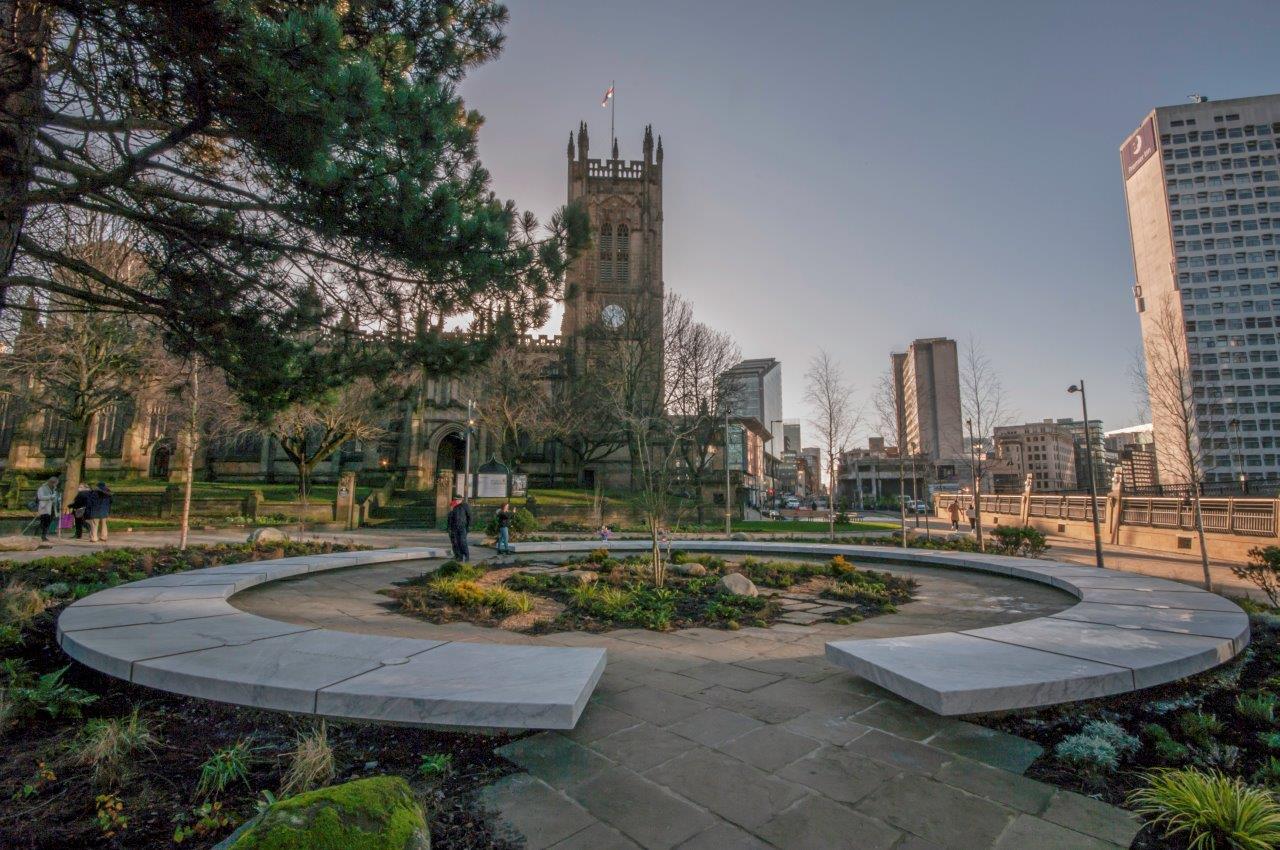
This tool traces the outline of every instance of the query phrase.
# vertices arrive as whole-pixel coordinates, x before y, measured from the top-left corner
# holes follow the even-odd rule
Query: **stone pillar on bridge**
[[[1024,486],[1020,501],[1019,518],[1019,526],[1024,527],[1028,525],[1029,521],[1030,504],[1033,481],[1033,473],[1028,473],[1025,477]]]
[[[1106,500],[1106,529],[1108,540],[1113,545],[1118,543],[1123,507],[1123,469],[1118,466],[1113,473],[1112,485]]]

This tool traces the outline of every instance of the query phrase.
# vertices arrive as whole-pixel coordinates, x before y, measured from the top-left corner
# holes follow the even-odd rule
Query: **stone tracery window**
[[[617,229],[614,260],[614,270],[616,282],[624,284],[629,283],[629,228],[625,225],[619,225]]]
[[[598,252],[599,272],[599,280],[603,283],[613,281],[613,233],[612,226],[606,223],[601,226],[598,239],[599,243]]]

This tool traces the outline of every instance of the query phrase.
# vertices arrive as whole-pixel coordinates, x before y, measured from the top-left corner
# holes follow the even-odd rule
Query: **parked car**
[[[784,507],[787,509],[799,509],[800,505],[800,500],[795,497],[790,497],[785,500]]]

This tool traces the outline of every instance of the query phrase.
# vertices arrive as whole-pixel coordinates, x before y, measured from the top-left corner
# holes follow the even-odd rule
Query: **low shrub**
[[[5,702],[4,719],[11,722],[32,717],[42,713],[54,719],[65,717],[79,718],[83,708],[96,702],[98,697],[92,693],[66,683],[61,680],[71,665],[67,665],[55,671],[41,675],[32,682],[12,684],[4,690]]]
[[[1093,778],[1097,778],[1115,771],[1119,764],[1120,755],[1113,744],[1105,738],[1082,734],[1075,734],[1062,739],[1054,749],[1054,756],[1060,761]]]
[[[1141,745],[1140,739],[1129,734],[1120,726],[1112,721],[1102,720],[1095,720],[1085,724],[1080,733],[1085,736],[1099,738],[1110,743],[1120,757],[1129,755],[1137,751]]]
[[[1263,691],[1250,695],[1240,695],[1236,697],[1235,706],[1237,714],[1246,721],[1259,726],[1270,726],[1274,724],[1276,717],[1276,708],[1278,700],[1275,694]]]
[[[19,630],[28,623],[38,617],[53,604],[53,600],[41,591],[19,580],[9,582],[0,592],[0,622],[17,627]]]
[[[1207,747],[1214,742],[1223,731],[1224,725],[1214,714],[1201,711],[1183,713],[1178,719],[1178,727],[1183,737],[1202,747]]]
[[[444,776],[452,769],[452,757],[446,753],[422,754],[417,771],[419,776],[424,779],[431,780]]]
[[[1190,750],[1186,745],[1175,740],[1165,727],[1157,723],[1150,723],[1143,727],[1142,736],[1160,762],[1170,765],[1175,765],[1183,763],[1189,758]]]
[[[738,569],[756,585],[779,589],[787,589],[796,584],[827,573],[825,565],[801,562],[777,561],[760,561],[747,556]]]
[[[1234,564],[1230,567],[1234,575],[1255,585],[1267,595],[1272,607],[1280,607],[1280,547],[1274,546],[1254,547],[1248,551],[1249,561],[1244,564]]]
[[[1045,535],[1031,526],[1008,526],[1000,525],[991,530],[991,535],[995,550],[999,554],[1027,557],[1039,557],[1048,547]]]
[[[1190,847],[1205,850],[1232,848],[1239,850],[1271,850],[1280,845],[1280,806],[1265,789],[1246,786],[1241,780],[1230,778],[1216,771],[1205,772],[1189,769],[1161,769],[1148,774],[1147,785],[1132,792],[1128,798],[1130,805],[1168,835],[1182,837]]]
[[[298,735],[294,749],[288,755],[288,763],[280,789],[281,796],[289,796],[326,785],[335,777],[335,765],[333,749],[328,739],[326,723],[322,719],[313,728]]]
[[[540,524],[536,517],[525,507],[517,507],[513,509],[509,527],[510,533],[514,536],[536,533],[540,528]],[[498,533],[498,524],[496,512],[489,517],[484,527],[485,534],[496,537]]]
[[[73,746],[74,760],[81,765],[91,767],[95,783],[115,787],[132,772],[132,759],[142,753],[150,753],[157,740],[148,721],[135,709],[128,717],[90,720]]]
[[[1252,777],[1252,781],[1256,784],[1268,787],[1274,792],[1280,792],[1280,758],[1271,755],[1255,772]]]
[[[466,609],[487,609],[495,618],[531,611],[534,603],[527,593],[514,591],[503,587],[482,585],[473,580],[458,578],[442,578],[431,581],[427,586],[428,590],[450,604]]]
[[[466,580],[475,580],[484,575],[485,569],[478,565],[463,563],[456,560],[450,560],[441,565],[437,570],[429,574],[429,578],[454,578]]]

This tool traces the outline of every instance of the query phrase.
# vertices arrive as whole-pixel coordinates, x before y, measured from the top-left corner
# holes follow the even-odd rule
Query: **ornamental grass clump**
[[[1222,722],[1214,714],[1201,711],[1183,713],[1178,719],[1178,727],[1184,738],[1202,747],[1208,747],[1223,733],[1224,727]]]
[[[102,785],[114,787],[131,774],[135,757],[143,753],[150,754],[157,741],[147,720],[136,709],[125,718],[94,719],[87,722],[81,734],[73,746],[73,757],[78,764],[92,768],[94,781]]]
[[[323,718],[314,728],[298,735],[295,748],[288,754],[288,764],[280,790],[280,796],[285,797],[327,785],[335,775],[335,762],[333,750],[327,736],[327,726]]]
[[[1280,845],[1280,806],[1266,789],[1247,786],[1242,780],[1230,778],[1217,771],[1202,772],[1194,769],[1159,769],[1148,774],[1146,786],[1132,792],[1128,798],[1129,805],[1168,835],[1181,837],[1191,850],[1271,850]]]
[[[1251,695],[1240,695],[1236,697],[1235,704],[1236,712],[1243,720],[1257,726],[1268,727],[1275,723],[1277,700],[1276,695],[1265,691],[1261,691]]]

